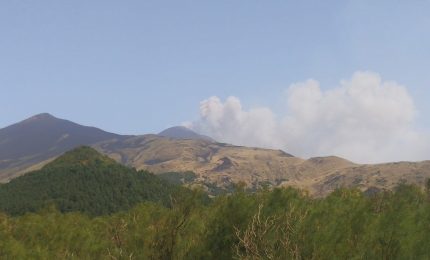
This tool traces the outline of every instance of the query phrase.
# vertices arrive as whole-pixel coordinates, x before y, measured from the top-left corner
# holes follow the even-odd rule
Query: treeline
[[[414,186],[400,185],[394,192],[382,192],[368,196],[357,190],[337,190],[327,197],[318,199],[312,198],[293,188],[265,190],[252,194],[239,190],[232,194],[218,197],[208,204],[201,200],[201,192],[180,193],[170,201],[170,205],[166,207],[149,201],[139,205],[128,211],[105,216],[91,217],[83,213],[70,213],[64,214],[51,207],[46,208],[41,211],[14,217],[4,214],[0,214],[0,259],[426,259],[430,258],[430,206],[429,193]]]

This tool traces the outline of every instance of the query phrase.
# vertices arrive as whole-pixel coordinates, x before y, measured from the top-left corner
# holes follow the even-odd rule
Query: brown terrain
[[[205,183],[213,183],[221,187],[233,183],[243,182],[250,186],[258,187],[261,183],[269,183],[273,186],[291,186],[307,190],[314,195],[325,195],[337,188],[344,187],[357,187],[364,191],[370,188],[375,189],[391,189],[400,183],[416,184],[423,186],[425,182],[430,176],[430,161],[418,162],[402,162],[372,165],[359,165],[335,156],[311,158],[307,160],[295,157],[280,150],[275,150],[235,146],[202,140],[178,140],[151,135],[145,135],[119,141],[117,140],[102,142],[93,147],[122,163],[139,169],[145,169],[155,173],[194,171],[197,175],[197,181]]]
[[[157,174],[172,172],[195,172],[196,178],[189,184],[211,184],[221,188],[230,186],[234,183],[243,182],[249,187],[258,188],[264,185],[275,186],[291,186],[303,189],[316,196],[323,196],[337,188],[344,187],[357,187],[364,191],[371,190],[391,189],[400,183],[408,183],[423,186],[425,182],[430,176],[430,161],[418,162],[403,162],[369,165],[359,165],[338,157],[319,157],[306,160],[291,155],[280,150],[275,150],[237,146],[215,142],[208,138],[195,138],[187,139],[175,138],[174,133],[170,133],[168,137],[159,135],[121,136],[107,133],[95,128],[80,128],[70,122],[43,115],[39,120],[33,119],[31,126],[36,122],[38,127],[49,133],[50,126],[45,126],[40,120],[48,121],[52,125],[59,123],[64,124],[68,127],[57,127],[55,133],[55,140],[44,137],[56,146],[49,148],[49,144],[45,144],[31,148],[38,152],[34,155],[21,152],[15,149],[14,153],[22,156],[15,158],[5,151],[0,160],[0,182],[6,182],[18,176],[41,167],[73,146],[84,145],[90,145],[119,162],[134,168],[148,170]],[[14,143],[9,140],[20,140],[20,145],[26,147],[22,142],[23,137],[19,138],[6,136],[4,129],[0,129],[0,145],[13,147]],[[23,135],[31,135],[32,131],[24,131],[29,122],[13,125]],[[75,136],[75,143],[66,140]],[[23,139],[30,141],[33,137],[27,136]]]

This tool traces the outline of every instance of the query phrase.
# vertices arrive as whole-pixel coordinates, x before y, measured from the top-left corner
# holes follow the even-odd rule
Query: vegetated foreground
[[[0,259],[236,259],[428,259],[430,255],[430,193],[413,186],[400,185],[394,192],[390,191],[372,194],[364,194],[357,190],[338,190],[323,199],[311,198],[292,188],[268,190],[263,190],[253,194],[244,192],[239,189],[231,195],[219,196],[209,203],[202,201],[200,192],[179,193],[167,207],[155,202],[144,202],[127,211],[104,216],[92,217],[80,212],[62,213],[51,207],[46,208],[38,212],[13,217],[0,213]]]

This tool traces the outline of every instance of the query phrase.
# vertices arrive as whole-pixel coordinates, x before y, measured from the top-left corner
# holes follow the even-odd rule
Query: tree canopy
[[[180,192],[188,192],[188,190],[177,185],[171,184],[146,171],[138,171],[124,166],[88,147],[80,147],[64,154],[41,169],[17,178],[6,184],[0,186],[0,211],[13,215],[17,215],[29,212],[34,212],[52,204],[62,212],[80,211],[92,215],[102,215],[129,209],[140,202],[147,201],[160,202],[165,205],[169,205],[172,194]]]

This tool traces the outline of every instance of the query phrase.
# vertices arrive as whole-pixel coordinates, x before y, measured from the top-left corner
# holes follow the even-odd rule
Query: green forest
[[[138,171],[125,167],[87,147],[82,147],[65,154],[43,168],[0,186],[0,259],[430,259],[430,190],[400,183],[394,191],[367,193],[352,189],[339,189],[324,198],[314,198],[304,192],[291,188],[262,189],[256,192],[250,192],[243,186],[237,185],[234,192],[209,198],[203,190],[183,188],[144,171]]]
[[[314,199],[292,188],[260,191],[252,194],[239,190],[233,194],[220,196],[207,203],[201,201],[201,191],[177,194],[168,207],[159,203],[149,202],[141,203],[129,210],[102,216],[91,216],[82,212],[62,213],[53,206],[45,208],[37,212],[12,217],[6,214],[0,214],[0,259],[428,259],[430,255],[430,208],[429,193],[412,186],[400,185],[395,192],[384,192],[368,196],[356,190],[338,190],[324,199]]]
[[[179,192],[189,192],[189,190],[170,183],[146,171],[138,171],[124,166],[88,147],[79,147],[63,155],[39,170],[14,179],[10,182],[0,186],[0,211],[13,215],[18,215],[28,212],[34,212],[50,205],[55,205],[62,213],[78,211],[94,216],[108,214],[129,209],[141,202],[146,201],[158,202],[167,207],[173,194]]]

